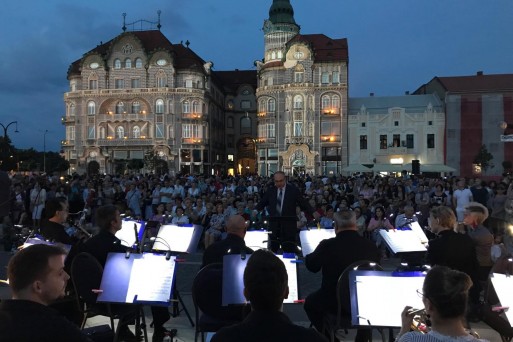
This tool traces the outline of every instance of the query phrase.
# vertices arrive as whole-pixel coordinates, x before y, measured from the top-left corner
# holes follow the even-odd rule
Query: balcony
[[[257,118],[274,118],[275,116],[275,111],[262,111],[257,113]]]
[[[73,115],[69,115],[71,116],[62,116],[61,119],[61,123],[64,124],[68,124],[75,123],[76,119],[77,118]]]
[[[138,114],[131,113],[117,114],[112,114],[112,112],[108,112],[110,113],[96,115],[96,117],[99,122],[112,121],[148,121],[153,122],[153,115],[149,115],[143,112],[142,112]]]
[[[257,138],[256,141],[256,143],[263,144],[267,143],[272,144],[276,143],[276,138]]]
[[[126,138],[122,139],[112,138],[108,138],[106,139],[98,139],[96,140],[96,144],[100,146],[108,146],[112,147],[123,146],[149,146],[153,145],[154,142],[152,138]]]
[[[206,119],[206,115],[205,115],[202,113],[182,113],[182,119],[195,120],[199,120]]]
[[[340,110],[341,109],[337,108],[328,107],[326,108],[321,109],[321,114],[324,115],[329,116],[338,115],[340,114]]]
[[[182,144],[195,145],[199,145],[203,143],[204,141],[204,139],[200,138],[182,138],[181,140]]]
[[[320,137],[320,141],[325,143],[340,142],[341,142],[341,136],[339,135],[321,135]]]
[[[305,144],[309,145],[313,144],[313,137],[311,136],[303,136],[299,137],[293,136],[295,137],[286,137],[285,140],[285,144]]]
[[[61,140],[61,146],[64,147],[73,147],[75,145],[75,141],[73,140]]]

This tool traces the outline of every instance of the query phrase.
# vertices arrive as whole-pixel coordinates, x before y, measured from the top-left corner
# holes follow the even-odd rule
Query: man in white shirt
[[[471,190],[465,187],[465,181],[463,179],[457,182],[458,189],[454,191],[452,200],[457,216],[457,218],[459,223],[463,222],[465,208],[469,203],[473,201],[473,198]]]
[[[164,186],[160,188],[160,203],[162,203],[166,204],[171,202],[174,189],[169,180],[167,178],[164,182]]]

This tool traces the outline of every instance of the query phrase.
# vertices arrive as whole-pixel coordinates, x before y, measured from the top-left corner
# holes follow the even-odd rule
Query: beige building
[[[345,134],[347,127],[348,71],[348,48],[346,39],[332,39],[322,34],[300,34],[300,28],[295,22],[293,8],[288,0],[274,0],[270,10],[268,19],[264,21],[264,59],[255,62],[258,74],[258,88],[256,93],[258,108],[257,118],[258,128],[256,143],[258,158],[258,172],[262,175],[269,175],[276,171],[281,170],[288,174],[340,174],[343,166],[347,165],[347,138]]]

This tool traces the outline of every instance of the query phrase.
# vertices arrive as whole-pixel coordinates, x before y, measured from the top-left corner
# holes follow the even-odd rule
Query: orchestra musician
[[[472,283],[471,279],[466,273],[448,268],[444,266],[434,266],[427,274],[425,278],[422,291],[417,290],[422,299],[425,311],[426,325],[431,329],[425,334],[421,332],[410,331],[416,311],[418,311],[410,306],[406,306],[401,314],[402,327],[396,339],[397,342],[426,342],[449,341],[486,341],[477,338],[469,334],[465,328],[465,315],[469,293]]]

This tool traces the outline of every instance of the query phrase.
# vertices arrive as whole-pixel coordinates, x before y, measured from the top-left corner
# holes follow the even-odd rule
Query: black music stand
[[[177,255],[185,253],[195,253],[203,229],[201,225],[194,225],[190,224],[184,225],[170,225],[162,225],[160,228],[152,248],[155,252],[165,252],[167,256],[172,255]],[[194,327],[194,322],[177,288],[177,282],[175,280],[173,292],[173,300],[172,313],[173,317],[177,317],[183,310],[185,312],[190,322],[192,327]],[[182,305],[182,311],[178,306],[179,302]]]
[[[222,301],[222,305],[225,306],[237,304],[246,304],[246,300],[243,293],[243,275],[249,256],[245,257],[238,254],[231,254],[223,256],[223,280]],[[284,262],[288,276],[289,294],[288,298],[284,300],[284,303],[299,303],[299,299],[297,275],[297,260],[286,258],[280,255],[276,255]]]
[[[280,249],[286,253],[297,253],[298,251],[296,240],[297,232],[297,216],[276,216],[274,217],[269,217],[269,227],[271,232],[270,239],[270,247],[273,252],[277,254]]]
[[[304,257],[314,251],[322,240],[333,238],[336,236],[334,229],[322,229],[313,228],[311,229],[303,230],[299,232],[302,251]]]

